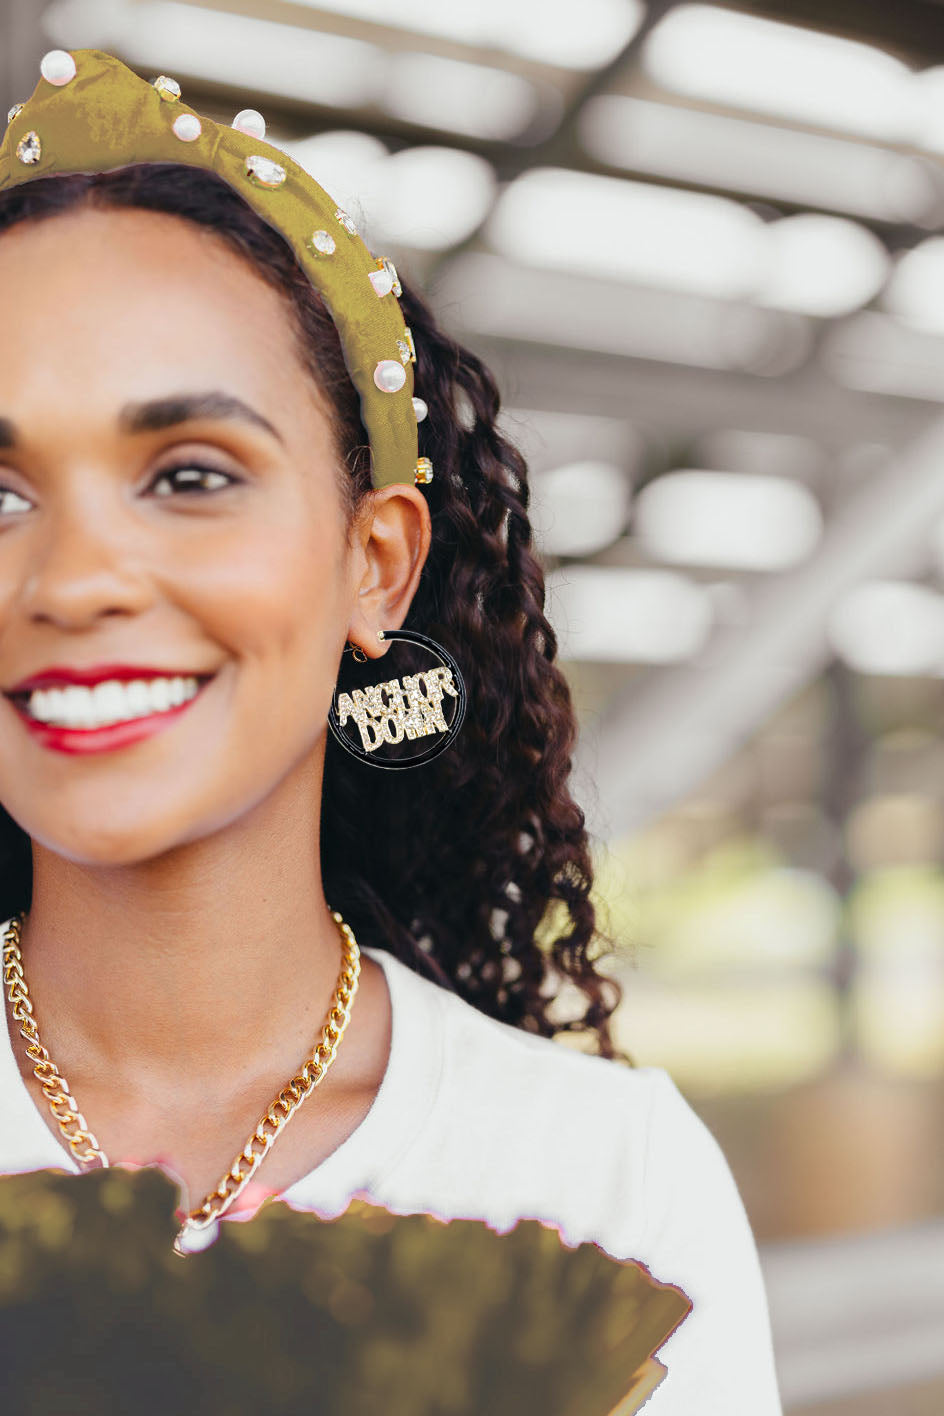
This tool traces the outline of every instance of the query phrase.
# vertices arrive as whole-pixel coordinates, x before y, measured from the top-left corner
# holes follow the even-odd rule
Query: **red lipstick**
[[[176,720],[195,702],[195,698],[167,711],[97,729],[69,729],[39,722],[19,713],[29,729],[42,745],[61,752],[76,755],[113,750],[128,745],[156,733]]]
[[[41,722],[29,716],[19,696],[10,700],[19,717],[34,738],[44,747],[70,755],[81,755],[115,750],[156,734],[178,720],[200,697],[209,679],[204,675],[195,696],[165,711],[158,712],[97,728],[73,728]],[[146,676],[139,670],[125,676],[133,678]],[[106,677],[114,677],[110,670]]]
[[[122,664],[102,664],[84,668],[65,666],[50,666],[4,690],[9,695],[31,692],[36,689],[65,685],[93,686],[107,680],[131,681],[136,679],[185,677],[207,678],[211,675],[193,670]]]

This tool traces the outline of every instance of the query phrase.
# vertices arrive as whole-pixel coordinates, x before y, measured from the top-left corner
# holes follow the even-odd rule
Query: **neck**
[[[66,1076],[84,1076],[99,1084],[105,1076],[134,1092],[212,1097],[216,1088],[232,1089],[274,1066],[290,1076],[320,1036],[342,965],[341,937],[321,888],[318,809],[321,784],[291,782],[227,828],[141,863],[112,867],[89,866],[66,859],[33,842],[33,902],[21,934],[25,971],[42,1040]]]

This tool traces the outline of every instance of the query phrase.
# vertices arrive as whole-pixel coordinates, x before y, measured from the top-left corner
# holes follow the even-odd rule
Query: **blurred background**
[[[194,107],[225,122],[250,105],[264,112],[268,139],[292,154],[358,219],[369,245],[427,291],[444,325],[492,364],[504,392],[504,425],[532,465],[534,526],[548,578],[548,608],[582,723],[575,784],[596,844],[600,917],[621,947],[609,966],[625,985],[615,1036],[640,1064],[665,1066],[724,1147],[751,1218],[766,1274],[785,1411],[813,1416],[938,1416],[944,1406],[944,235],[944,12],[938,0],[784,0],[748,5],[632,0],[397,0],[2,0],[0,108],[29,97],[48,48],[105,47],[145,76],[173,75]]]

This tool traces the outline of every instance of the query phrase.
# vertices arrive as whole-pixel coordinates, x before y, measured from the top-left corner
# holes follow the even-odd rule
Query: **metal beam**
[[[928,528],[944,515],[944,418],[940,418],[843,506],[828,526],[817,554],[798,569],[757,586],[750,627],[731,628],[716,637],[696,660],[626,686],[596,722],[584,725],[575,758],[575,790],[586,813],[589,831],[607,840],[636,830],[689,794],[750,737],[778,706],[824,669],[832,655],[827,636],[827,620],[839,596],[868,577],[920,574],[928,559]]]
[[[634,64],[643,44],[655,25],[682,0],[650,0],[643,23],[619,53],[608,64],[590,72],[571,98],[554,129],[540,143],[524,145],[514,142],[497,145],[491,158],[500,182],[509,183],[524,172],[546,165],[586,168],[588,163],[577,138],[576,127],[579,115],[587,101],[596,94],[604,92],[615,75],[624,73]],[[435,256],[425,272],[424,282],[428,288],[459,254],[476,246],[489,215],[488,211],[476,228],[460,242]]]

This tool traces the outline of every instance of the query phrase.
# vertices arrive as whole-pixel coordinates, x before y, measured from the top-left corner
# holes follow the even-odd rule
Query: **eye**
[[[0,516],[5,515],[7,509],[5,505],[5,498],[10,497],[17,498],[24,503],[25,508],[28,509],[30,504],[19,494],[7,487],[0,487]]]
[[[163,496],[173,495],[174,490],[189,492],[217,491],[224,490],[229,486],[238,484],[239,479],[232,475],[208,466],[187,462],[163,469],[152,481],[151,487],[155,488],[162,483],[169,487],[172,479],[177,479],[180,474],[185,474],[176,487],[169,490],[157,491],[154,495]],[[201,485],[205,480],[213,478],[223,480],[207,488]]]

